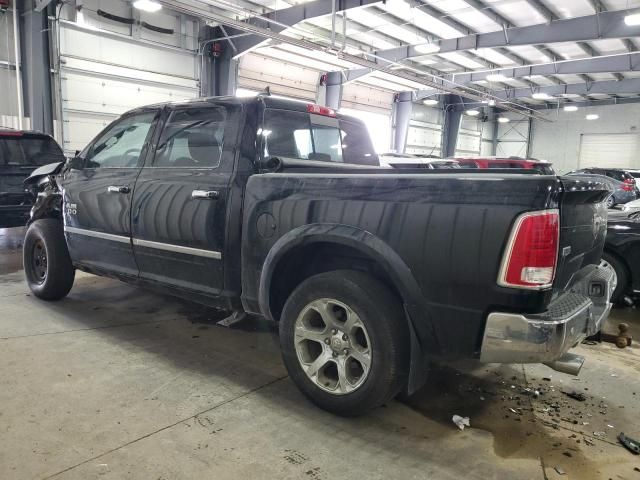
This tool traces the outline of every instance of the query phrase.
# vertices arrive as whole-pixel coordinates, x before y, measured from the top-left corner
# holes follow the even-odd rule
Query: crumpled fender
[[[44,177],[51,175],[55,175],[59,173],[62,169],[66,162],[55,162],[36,168],[24,181],[24,185],[35,185],[38,181]]]

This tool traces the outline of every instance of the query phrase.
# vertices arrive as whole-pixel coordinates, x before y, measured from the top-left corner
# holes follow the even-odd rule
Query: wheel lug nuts
[[[347,355],[349,353],[348,349],[344,349],[343,352],[344,355]]]
[[[348,337],[345,333],[342,337],[342,340],[347,341],[348,339]]]
[[[330,340],[327,338],[325,338],[324,343],[328,345],[329,343],[330,345]]]
[[[332,329],[332,334],[335,334],[333,335],[337,334],[337,329],[333,328],[335,329]]]
[[[332,357],[336,357],[339,355],[335,352],[334,351],[332,355],[334,356]]]

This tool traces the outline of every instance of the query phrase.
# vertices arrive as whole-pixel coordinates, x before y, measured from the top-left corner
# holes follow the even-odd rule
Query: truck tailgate
[[[555,296],[567,290],[572,284],[577,273],[586,267],[598,265],[601,257],[605,241],[607,226],[607,210],[605,201],[609,193],[608,187],[603,183],[595,181],[591,178],[576,176],[562,176],[561,181],[563,188],[560,194],[560,223],[561,227],[558,265],[553,289]]]

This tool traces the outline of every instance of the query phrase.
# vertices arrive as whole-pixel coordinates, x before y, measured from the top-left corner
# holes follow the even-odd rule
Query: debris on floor
[[[563,393],[569,397],[582,402],[586,401],[586,397],[583,393],[574,391],[568,392],[564,391],[561,393]]]
[[[467,417],[462,417],[457,415],[453,415],[452,420],[455,425],[461,430],[464,430],[465,426],[470,428],[470,419]]]
[[[618,439],[623,446],[636,455],[640,455],[640,442],[631,438],[626,436],[623,432],[618,435]]]

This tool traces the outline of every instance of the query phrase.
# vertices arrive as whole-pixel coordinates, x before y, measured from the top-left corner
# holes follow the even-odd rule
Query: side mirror
[[[68,158],[66,164],[72,169],[79,170],[83,168],[84,164],[84,159],[78,156],[77,156],[79,152],[78,153],[77,151],[76,156]]]
[[[261,170],[272,173],[281,171],[283,167],[283,161],[278,157],[268,157],[263,159],[259,162],[259,166]]]

